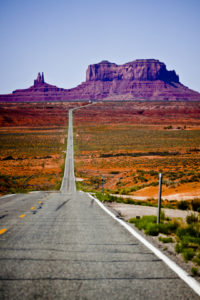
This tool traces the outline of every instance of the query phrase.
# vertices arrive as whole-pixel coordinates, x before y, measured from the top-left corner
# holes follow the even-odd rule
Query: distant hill
[[[37,78],[34,82],[34,85],[26,89],[16,90],[12,94],[0,95],[0,101],[22,102],[29,101],[59,101],[82,100],[172,100],[200,101],[200,93],[192,90],[180,83],[179,78],[175,71],[168,71],[165,64],[156,59],[140,59],[121,65],[104,61],[97,64],[89,65],[86,74],[86,81],[74,88],[70,89],[59,88],[49,84],[44,81],[44,75],[39,73]]]

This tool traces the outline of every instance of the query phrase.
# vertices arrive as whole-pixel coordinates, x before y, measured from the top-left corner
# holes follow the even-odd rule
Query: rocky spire
[[[44,75],[42,71],[42,76],[39,71],[36,81],[35,79],[34,82],[34,86],[39,84],[43,84],[44,82]]]

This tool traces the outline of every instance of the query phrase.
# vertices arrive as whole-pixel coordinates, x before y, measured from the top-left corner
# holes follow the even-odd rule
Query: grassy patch
[[[200,226],[199,222],[191,223],[189,222],[190,224],[183,227],[178,228],[176,233],[177,239],[177,243],[175,247],[175,249],[177,253],[181,253],[185,261],[192,260],[197,264],[199,264],[200,262],[200,254],[199,256],[200,250]]]
[[[174,221],[171,221],[165,222],[165,217],[162,213],[161,215],[161,223],[159,224],[157,224],[157,217],[155,216],[143,216],[143,217],[139,219],[137,218],[133,218],[129,219],[130,224],[131,223],[134,223],[137,228],[141,230],[142,228],[146,234],[156,236],[160,233],[166,234],[170,234],[175,232],[178,226],[178,223]]]
[[[141,218],[133,218],[129,219],[129,222],[134,224],[139,230],[144,230],[145,234],[151,235],[153,236],[157,236],[161,233],[168,236],[164,237],[160,235],[158,238],[160,242],[166,243],[170,243],[174,242],[174,238],[176,240],[175,251],[181,254],[183,258],[186,262],[192,260],[194,264],[200,265],[200,224],[198,220],[193,221],[193,216],[188,224],[182,223],[175,219],[170,220],[162,216],[160,224],[157,224],[157,216],[144,216]]]
[[[160,241],[164,243],[172,243],[173,241],[174,240],[170,237],[164,237],[160,236],[159,238],[159,242]]]
[[[198,221],[198,215],[194,213],[190,213],[192,214],[187,215],[186,220],[187,224],[191,224],[199,222]]]
[[[182,252],[182,255],[185,261],[187,262],[187,261],[192,259],[195,255],[195,253],[194,249],[190,248],[184,248]]]

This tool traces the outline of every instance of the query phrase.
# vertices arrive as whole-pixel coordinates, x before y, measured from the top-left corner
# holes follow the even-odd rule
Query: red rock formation
[[[180,83],[179,78],[175,71],[168,71],[164,63],[153,59],[140,59],[123,65],[119,65],[105,61],[89,66],[86,72],[86,81],[75,88],[69,89],[58,88],[49,84],[45,83],[43,74],[38,73],[38,77],[34,81],[34,85],[27,89],[14,91],[12,94],[6,95],[0,95],[0,101],[56,101],[81,100],[185,100],[200,101],[200,93],[191,90]]]
[[[42,76],[39,72],[37,78],[38,79],[34,80],[34,86],[40,85],[44,84],[44,75],[42,71]]]
[[[174,82],[179,83],[179,78],[174,71],[167,71],[165,64],[153,59],[144,60],[136,60],[132,62],[121,65],[117,65],[113,63],[106,61],[102,61],[101,63],[92,65],[89,66],[86,73],[86,81],[95,81],[99,80],[104,81],[123,80],[135,81],[148,81],[161,80],[167,82]]]

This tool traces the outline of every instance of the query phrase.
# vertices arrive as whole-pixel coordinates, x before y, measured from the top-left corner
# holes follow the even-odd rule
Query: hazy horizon
[[[98,1],[87,0],[83,1],[79,0],[69,1],[60,0],[26,1],[2,0],[0,6],[0,35],[1,43],[0,54],[1,58],[0,67],[0,94],[11,93],[13,90],[27,88],[33,84],[38,72],[44,72],[45,81],[53,85],[64,88],[73,88],[85,80],[87,66],[91,64],[106,60],[119,64],[123,64],[138,59],[155,58],[165,63],[168,70],[175,70],[179,77],[181,83],[192,89],[200,92],[199,70],[200,60],[200,43],[199,39],[200,19],[200,2],[197,0],[185,1],[176,0],[172,1],[144,0],[139,1],[131,0],[120,1],[116,0]]]

